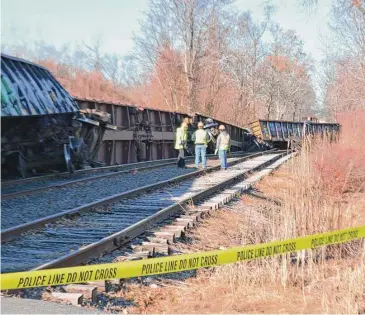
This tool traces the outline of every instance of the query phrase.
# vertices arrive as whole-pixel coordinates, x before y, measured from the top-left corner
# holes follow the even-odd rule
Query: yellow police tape
[[[73,283],[80,283],[90,281],[108,280],[169,273],[214,266],[255,259],[307,249],[314,249],[326,245],[341,243],[365,237],[365,226],[340,230],[292,239],[232,248],[225,250],[221,250],[188,254],[143,260],[106,264],[43,270],[26,272],[8,273],[1,275],[1,290],[37,287],[53,285],[61,285]]]

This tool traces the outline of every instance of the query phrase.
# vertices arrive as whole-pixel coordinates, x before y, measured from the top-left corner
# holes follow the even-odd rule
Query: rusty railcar
[[[102,139],[105,129],[114,127],[109,124],[110,118],[107,113],[92,111],[81,112],[78,104],[60,84],[46,68],[25,60],[1,54],[1,147],[2,173],[3,177],[10,176],[24,176],[46,170],[63,170],[67,169],[71,172],[76,168],[87,167],[93,159]]]
[[[262,149],[253,141],[254,139],[251,134],[249,129],[226,122],[221,120],[213,119],[206,115],[199,113],[195,113],[194,118],[194,126],[197,130],[196,123],[201,121],[205,123],[204,129],[205,128],[211,136],[212,141],[209,144],[208,149],[208,153],[213,153],[215,148],[215,141],[219,134],[219,130],[218,129],[219,125],[224,125],[227,131],[231,138],[231,152],[240,151],[252,151]]]
[[[309,120],[305,121],[293,121],[271,120],[258,120],[249,124],[249,127],[254,135],[259,141],[263,141],[271,144],[277,147],[286,147],[291,140],[300,141],[304,136],[317,134],[322,135],[327,135],[334,138],[338,133],[340,129],[340,125],[337,123],[327,123],[317,122]]]
[[[169,111],[146,107],[141,107],[130,104],[114,103],[106,101],[87,98],[75,98],[82,109],[90,108],[104,111],[110,113],[112,123],[117,126],[117,130],[106,130],[97,158],[108,165],[122,164],[167,158],[172,158],[177,156],[177,152],[174,148],[174,134],[176,129],[184,119],[188,119],[189,123],[188,135],[191,140],[192,133],[196,130],[196,126],[199,121],[204,121],[207,130],[211,133],[213,140],[209,145],[208,149],[208,153],[214,153],[214,141],[218,134],[218,124],[224,124],[232,138],[232,151],[240,151],[248,148],[250,143],[247,129],[220,121],[200,113],[196,113],[189,115],[185,113]],[[188,153],[193,154],[193,143],[189,140],[188,145]]]
[[[143,107],[136,106],[132,104],[120,103],[115,103],[107,101],[88,98],[75,98],[81,109],[89,109],[105,111],[110,115],[112,124],[116,126],[116,130],[107,130],[104,135],[103,141],[100,146],[97,155],[98,160],[108,165],[128,164],[129,163],[175,157],[175,151],[173,146],[174,136],[174,126],[183,120],[187,115],[180,113],[176,113]]]

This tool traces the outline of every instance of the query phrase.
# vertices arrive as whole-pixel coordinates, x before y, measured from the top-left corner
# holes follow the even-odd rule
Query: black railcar
[[[106,128],[113,128],[109,123],[110,115],[100,111],[90,111],[81,112],[78,104],[60,84],[46,68],[22,59],[1,54],[1,145],[2,177],[19,176],[25,177],[31,174],[46,170],[68,170],[72,173],[75,168],[87,167],[94,159],[100,145]]]

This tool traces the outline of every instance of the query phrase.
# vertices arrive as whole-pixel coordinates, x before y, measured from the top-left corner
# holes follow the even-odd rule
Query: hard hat
[[[197,125],[199,129],[200,127],[203,128],[204,126],[203,122],[199,121],[201,122],[198,122],[198,125]]]
[[[223,130],[221,131],[225,130],[225,126],[224,125],[220,125],[219,128],[219,130]]]

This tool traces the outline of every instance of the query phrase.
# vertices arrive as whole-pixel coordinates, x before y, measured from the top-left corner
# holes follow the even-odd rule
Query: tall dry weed
[[[354,112],[339,114],[337,118],[341,126],[341,131],[339,141],[331,143],[324,141],[317,142],[311,156],[316,171],[319,173],[321,188],[325,189],[327,194],[338,195],[347,192],[356,192],[364,190],[365,178],[365,135],[364,131],[365,125],[365,111]]]

